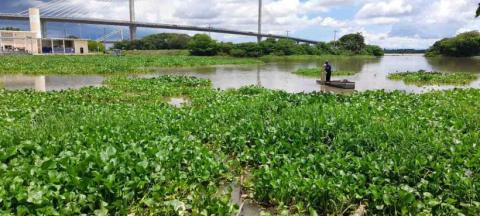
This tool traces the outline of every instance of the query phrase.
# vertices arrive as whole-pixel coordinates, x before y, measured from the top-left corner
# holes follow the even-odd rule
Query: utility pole
[[[336,39],[338,31],[336,30],[334,30],[334,48],[336,49],[337,48],[336,43]]]
[[[136,26],[133,25],[133,24],[135,21],[135,9],[134,0],[129,0],[130,18],[130,40],[136,40],[136,30],[137,32]]]
[[[289,37],[289,35],[290,31],[288,29],[286,32],[286,36]]]
[[[261,35],[262,33],[262,0],[259,0],[258,17],[258,31],[257,42],[260,43],[262,39]]]

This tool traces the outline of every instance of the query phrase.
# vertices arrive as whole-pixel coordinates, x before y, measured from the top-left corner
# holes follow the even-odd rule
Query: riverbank
[[[389,215],[405,212],[413,214],[429,213],[436,215],[466,214],[475,215],[479,213],[480,191],[479,173],[480,159],[476,145],[480,137],[478,122],[480,118],[480,89],[441,91],[423,94],[409,94],[402,92],[369,91],[348,96],[316,93],[293,94],[253,87],[245,87],[237,90],[219,91],[212,89],[210,81],[196,78],[164,76],[153,79],[133,79],[119,78],[107,81],[105,87],[45,93],[30,91],[12,91],[0,90],[0,188],[6,189],[0,193],[0,213],[58,214],[67,215],[103,213],[118,214],[144,213],[166,215],[187,213],[231,215],[238,208],[229,202],[231,195],[219,193],[221,185],[241,175],[243,170],[249,170],[250,176],[241,186],[248,196],[264,206],[293,214],[351,214],[362,204],[370,214]],[[173,97],[187,98],[189,102],[180,109],[167,103]]]

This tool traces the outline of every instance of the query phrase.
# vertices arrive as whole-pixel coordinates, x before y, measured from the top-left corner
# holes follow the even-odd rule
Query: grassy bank
[[[117,57],[106,55],[78,56],[0,56],[0,74],[22,74],[31,75],[58,74],[105,74],[146,73],[151,72],[154,68],[203,66],[214,65],[239,64],[251,64],[262,63],[259,60],[246,58],[219,57],[204,57],[181,55],[172,55],[146,54],[134,53],[136,54],[128,54],[125,56]]]
[[[305,68],[301,69],[298,69],[298,70],[293,73],[295,74],[304,76],[315,77],[320,77],[322,70],[318,68]],[[351,76],[356,74],[359,72],[351,71],[347,71],[340,70],[336,71],[333,71],[332,76]]]
[[[480,112],[480,91],[471,89],[433,92],[424,94],[388,93],[381,91],[358,93],[348,96],[312,93],[292,94],[252,87],[226,91],[213,90],[208,80],[180,77],[161,77],[154,79],[116,79],[108,81],[106,87],[43,93],[28,91],[13,92],[0,90],[0,189],[0,214],[31,214],[58,215],[98,214],[123,215],[134,213],[165,215],[189,214],[198,215],[230,215],[238,209],[229,203],[229,195],[219,193],[219,186],[238,177],[247,169],[250,176],[242,186],[258,203],[295,214],[350,214],[362,203],[371,215],[459,215],[480,215],[480,152],[478,148]],[[176,108],[164,102],[172,96],[182,96],[191,100],[188,106]]]
[[[478,77],[476,74],[466,73],[451,73],[431,72],[421,71],[415,72],[411,72],[393,73],[388,75],[388,78],[392,80],[401,80],[408,84],[413,84],[418,86],[433,85],[465,85],[470,83],[478,79]]]

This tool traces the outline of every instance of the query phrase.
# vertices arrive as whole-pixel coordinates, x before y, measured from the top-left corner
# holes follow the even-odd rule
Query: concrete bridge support
[[[134,0],[129,0],[130,17],[130,21],[131,23],[135,23],[135,7]],[[137,36],[137,30],[136,26],[132,25],[130,25],[130,40],[136,40]]]
[[[260,43],[262,39],[262,37],[260,35],[262,34],[262,0],[259,0],[258,17],[258,34],[259,36],[257,36],[257,42]]]

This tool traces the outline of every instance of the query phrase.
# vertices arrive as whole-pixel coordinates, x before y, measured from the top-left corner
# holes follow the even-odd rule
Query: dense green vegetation
[[[267,56],[263,56],[258,59],[260,59],[265,62],[291,61],[311,61],[313,60],[318,61],[316,60],[323,62],[333,60],[331,59],[338,60],[342,60],[343,62],[351,60],[354,60],[359,61],[357,60],[366,61],[379,61],[379,58],[373,56],[363,55],[348,56],[342,55],[297,55],[283,56],[269,55]]]
[[[320,77],[322,71],[324,70],[317,68],[301,68],[294,72],[294,74],[313,77]],[[338,70],[334,70],[333,69],[332,76],[351,76],[356,74],[359,72],[353,71]]]
[[[186,49],[189,42],[190,42],[191,38],[190,36],[185,34],[169,33],[161,33],[159,34],[155,34],[147,36],[139,40],[129,41],[123,41],[115,43],[114,46],[115,49],[130,50],[153,50],[176,49]]]
[[[476,74],[468,73],[452,73],[432,72],[428,72],[421,70],[417,72],[409,72],[393,73],[388,75],[388,78],[394,80],[402,80],[408,84],[414,84],[419,86],[430,85],[440,85],[444,84],[451,85],[465,85],[474,81],[479,78]]]
[[[105,46],[102,42],[94,41],[88,41],[88,47],[89,51],[93,53],[95,52],[100,53],[104,53],[106,50]]]
[[[147,73],[157,68],[166,67],[182,67],[231,64],[252,64],[261,63],[257,60],[251,59],[243,59],[227,57],[205,57],[178,55],[173,56],[165,55],[150,55],[140,54],[138,55],[129,55],[118,57],[106,55],[84,56],[0,56],[0,74],[109,74],[142,73]]]
[[[284,56],[297,55],[360,55],[383,56],[384,52],[380,47],[371,45],[366,45],[364,38],[361,34],[349,34],[340,38],[338,42],[322,43],[316,45],[302,44],[297,44],[294,40],[283,39],[277,40],[272,38],[268,38],[260,43],[251,42],[234,44],[232,43],[217,42],[205,34],[197,34],[193,37],[183,34],[165,33],[148,36],[140,40],[132,41],[124,41],[115,43],[114,48],[125,50],[148,50],[171,49],[188,49],[192,55],[204,56],[225,55],[229,55],[235,57],[258,57],[268,55]]]
[[[185,55],[183,56],[189,55],[189,54],[188,50],[175,50],[171,49],[173,50],[131,50],[123,51],[122,53],[126,55],[168,55],[172,56],[179,55]]]
[[[0,214],[31,215],[125,214],[134,213],[165,215],[187,214],[198,215],[229,215],[237,209],[231,206],[228,195],[219,193],[219,186],[244,172],[251,173],[243,188],[259,203],[301,214],[309,213],[347,215],[363,204],[371,215],[480,215],[480,151],[478,147],[480,136],[480,91],[475,89],[443,91],[421,94],[377,91],[353,94],[349,96],[315,93],[292,94],[253,87],[224,91],[211,89],[209,81],[192,78],[166,76],[154,79],[132,79],[120,78],[108,81],[106,87],[43,93],[28,91],[0,91]],[[181,96],[191,99],[190,105],[178,109],[163,102],[171,96]]]
[[[382,56],[384,55],[383,49],[377,46],[369,45],[365,45],[364,37],[360,34],[352,34],[343,36],[337,43],[326,43],[322,42],[316,45],[302,44],[297,44],[295,41],[287,39],[277,39],[269,38],[259,43],[250,42],[246,43],[240,43],[236,44],[232,43],[218,43],[207,35],[203,34],[199,34],[194,36],[190,42],[189,49],[192,55],[218,55],[216,54],[228,55],[236,57],[259,57],[269,55],[279,56],[302,55],[359,55]]]
[[[431,57],[442,55],[444,56],[463,57],[468,57],[480,55],[480,32],[476,31],[470,31],[472,32],[467,32],[460,34],[455,37],[451,38],[446,38],[436,42],[429,50],[427,50],[426,56]]]
[[[212,56],[217,55],[218,51],[218,47],[217,42],[205,34],[196,34],[188,44],[188,48],[190,52],[190,54],[200,56]]]

